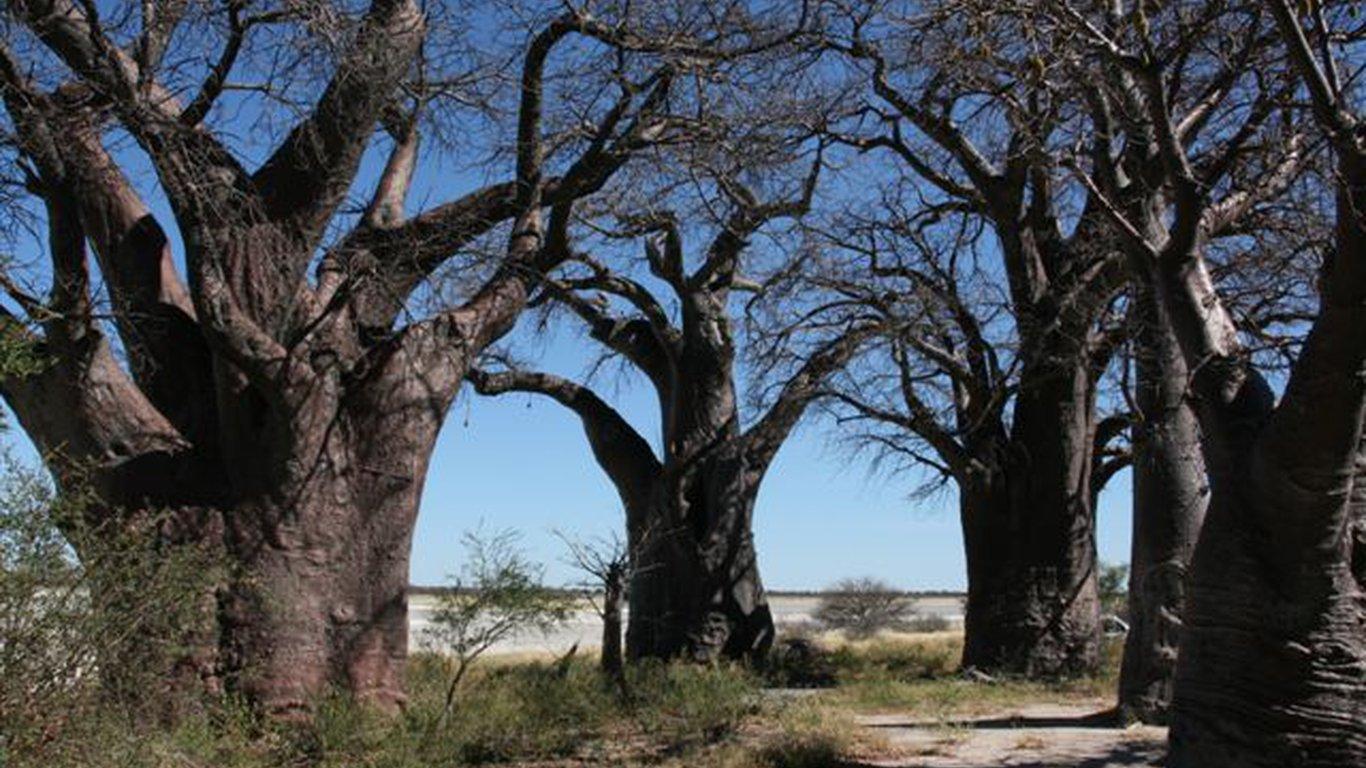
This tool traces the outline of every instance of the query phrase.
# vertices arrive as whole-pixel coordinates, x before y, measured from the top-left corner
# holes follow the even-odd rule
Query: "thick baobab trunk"
[[[684,656],[701,662],[724,658],[762,662],[775,636],[772,616],[758,570],[752,530],[752,512],[757,488],[735,488],[743,479],[736,476],[736,459],[714,457],[695,475],[681,496],[685,503],[683,514],[661,515],[642,548],[632,586],[628,654],[633,658],[670,658]]]
[[[1265,552],[1270,531],[1255,520],[1270,512],[1263,499],[1245,491],[1216,488],[1193,568],[1174,695],[1171,763],[1174,768],[1303,766],[1310,768],[1366,765],[1366,735],[1361,722],[1366,713],[1366,623],[1363,619],[1362,595],[1343,559],[1338,566],[1295,575],[1268,568]],[[1254,477],[1243,476],[1248,488],[1258,487]]]
[[[1285,475],[1267,483],[1249,446],[1238,458],[1239,471],[1216,479],[1209,512],[1194,558],[1173,705],[1171,766],[1181,768],[1233,765],[1257,768],[1292,765],[1312,768],[1366,765],[1366,620],[1362,591],[1351,573],[1348,536],[1327,534],[1305,563],[1294,555],[1303,534],[1287,530],[1286,523],[1308,529],[1302,514],[1314,512],[1312,504],[1295,503],[1296,489],[1284,485]],[[1358,326],[1366,319],[1358,310]]]
[[[686,633],[684,627],[689,606],[699,604],[702,578],[696,560],[690,556],[692,549],[688,533],[679,527],[657,523],[651,529],[650,536],[632,549],[633,576],[629,592],[629,619],[626,635],[626,656],[633,661],[648,658],[670,658],[678,656],[686,646]]]
[[[1092,389],[1084,365],[1023,383],[1010,436],[998,468],[965,481],[961,497],[963,529],[968,566],[968,589],[963,666],[1004,673],[1046,677],[1089,673],[1099,664],[1099,602],[1090,482],[1092,433]]]
[[[149,545],[199,546],[226,566],[228,582],[208,585],[220,598],[206,597],[203,626],[172,627],[175,637],[148,638],[149,647],[183,649],[165,660],[167,690],[154,696],[175,707],[193,691],[237,690],[275,714],[296,711],[333,685],[385,707],[400,703],[407,645],[406,600],[410,538],[440,408],[421,384],[408,393],[399,381],[381,376],[354,391],[349,409],[324,407],[283,418],[246,387],[233,407],[220,406],[228,426],[239,419],[257,426],[237,433],[227,429],[219,451],[203,452],[186,445],[168,421],[148,402],[113,357],[107,341],[92,331],[88,337],[65,343],[81,351],[59,357],[43,372],[2,382],[3,392],[25,429],[49,457],[64,491],[93,491],[99,506],[88,511],[92,525],[141,526],[152,520]],[[207,460],[222,455],[227,464]]]
[[[1130,629],[1125,644],[1119,687],[1119,706],[1123,717],[1153,724],[1165,723],[1170,705],[1189,565],[1204,517],[1209,491],[1196,416],[1189,400],[1188,373],[1165,312],[1149,286],[1138,284],[1132,312],[1136,375],[1135,401],[1140,413],[1133,423],[1133,531],[1128,604]]]
[[[236,539],[233,546],[240,554],[240,577],[234,584],[227,614],[226,636],[235,658],[236,687],[275,714],[307,710],[313,696],[332,687],[347,690],[366,701],[387,709],[403,702],[403,670],[407,652],[407,615],[408,537],[377,530],[366,521],[373,516],[392,518],[387,511],[411,515],[416,506],[378,510],[339,505],[324,494],[269,516],[282,519],[268,540]],[[340,536],[341,531],[364,531],[360,535]]]
[[[335,532],[363,524],[370,511],[318,501],[294,507],[289,513],[317,521],[319,525],[282,524],[275,540],[253,543],[254,552],[241,565],[241,578],[235,583],[227,616],[227,637],[236,658],[237,688],[275,714],[306,710],[315,695],[332,687],[350,691],[362,699],[387,709],[403,702],[403,673],[407,650],[407,549],[377,530],[341,542]]]
[[[1163,293],[1188,362],[1202,361],[1195,382],[1212,483],[1210,508],[1195,552],[1174,693],[1169,764],[1175,768],[1298,766],[1308,768],[1366,765],[1366,597],[1353,571],[1352,500],[1361,441],[1366,389],[1361,373],[1366,349],[1366,221],[1360,214],[1366,195],[1366,159],[1356,144],[1347,143],[1339,168],[1337,253],[1324,272],[1321,306],[1278,405],[1263,378],[1245,362],[1228,317],[1198,256],[1163,261]],[[1279,7],[1285,26],[1294,29],[1295,19],[1287,7]]]

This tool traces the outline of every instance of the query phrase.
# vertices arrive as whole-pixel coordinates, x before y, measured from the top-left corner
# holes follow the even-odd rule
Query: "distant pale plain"
[[[489,652],[495,654],[563,654],[577,643],[581,650],[597,648],[601,642],[602,623],[597,613],[588,605],[574,612],[566,622],[545,633],[534,630],[517,633],[494,646]],[[810,624],[821,597],[808,595],[775,595],[770,597],[770,607],[780,634],[783,630]],[[411,649],[443,651],[431,642],[429,630],[439,598],[429,594],[417,594],[409,597],[409,632]],[[946,619],[956,628],[962,628],[963,597],[958,594],[914,597],[913,603],[916,616],[939,616]]]

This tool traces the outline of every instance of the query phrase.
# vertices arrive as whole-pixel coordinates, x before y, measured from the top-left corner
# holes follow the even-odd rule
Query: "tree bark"
[[[1366,766],[1366,599],[1352,569],[1350,498],[1364,400],[1359,373],[1366,351],[1360,331],[1366,317],[1359,301],[1335,305],[1327,298],[1280,406],[1274,410],[1269,392],[1257,398],[1258,408],[1243,408],[1249,398],[1239,396],[1227,407],[1244,423],[1218,437],[1243,438],[1206,451],[1222,460],[1213,468],[1211,506],[1195,553],[1176,678],[1171,737],[1171,764],[1177,768],[1232,765],[1266,768],[1286,766]],[[1201,419],[1225,421],[1230,417],[1211,414]]]
[[[686,657],[702,663],[725,658],[762,662],[775,637],[773,619],[758,570],[752,531],[752,516],[758,483],[745,487],[735,446],[727,446],[706,460],[681,490],[667,495],[684,504],[681,515],[676,505],[671,513],[654,518],[659,521],[644,546],[631,592],[631,620],[628,635],[628,655],[633,659]]]
[[[1189,401],[1188,372],[1165,312],[1149,281],[1135,278],[1132,329],[1136,375],[1135,402],[1139,412],[1133,431],[1133,531],[1128,600],[1129,633],[1126,638],[1119,687],[1119,708],[1125,718],[1152,724],[1165,724],[1170,706],[1189,565],[1203,521],[1209,493],[1195,412]]]
[[[966,479],[960,501],[968,569],[968,596],[962,666],[1034,677],[1068,676],[1093,672],[1099,664],[1099,605],[1093,510],[1090,491],[1093,391],[1085,366],[1032,377],[1026,372],[1009,439],[996,462],[985,462]]]
[[[279,714],[307,710],[317,693],[335,685],[385,709],[404,702],[404,664],[408,650],[407,593],[411,534],[439,419],[392,407],[373,409],[373,398],[357,397],[357,412],[346,409],[325,415],[328,435],[316,457],[284,459],[303,468],[303,482],[269,489],[259,498],[241,500],[230,523],[228,548],[238,568],[225,611],[224,643],[233,660],[229,667],[234,687]]]
[[[1366,262],[1366,156],[1357,133],[1327,95],[1314,89],[1312,58],[1292,9],[1282,2],[1270,6],[1319,106],[1318,115],[1338,154],[1335,255],[1324,268],[1320,309],[1278,404],[1263,378],[1248,362],[1197,251],[1162,253],[1163,296],[1189,365],[1199,364],[1194,381],[1212,484],[1210,508],[1194,557],[1173,706],[1170,764],[1175,767],[1366,766],[1366,597],[1353,571],[1353,497],[1366,403],[1366,384],[1361,375],[1366,356]],[[1190,199],[1198,199],[1191,183],[1179,177]]]

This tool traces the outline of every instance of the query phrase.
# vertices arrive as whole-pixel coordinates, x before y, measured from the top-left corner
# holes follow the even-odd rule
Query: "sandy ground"
[[[1165,751],[1166,729],[1141,726],[1119,729],[1097,714],[1106,706],[1102,701],[1092,706],[1035,705],[999,715],[947,723],[915,721],[894,715],[874,715],[857,718],[860,725],[870,730],[887,748],[887,757],[863,761],[860,765],[885,767],[950,768],[1135,768],[1161,765]]]
[[[565,623],[547,633],[533,631],[516,635],[500,643],[490,651],[496,654],[562,654],[576,643],[584,650],[600,646],[601,622],[594,611],[586,605],[583,610],[578,611]],[[779,629],[809,623],[820,598],[808,596],[778,596],[771,597],[771,609]],[[437,597],[422,594],[409,597],[409,625],[410,647],[436,650],[429,641],[428,630],[431,615],[437,604]],[[960,597],[921,597],[914,602],[918,614],[942,616],[954,624],[961,625],[963,605]]]

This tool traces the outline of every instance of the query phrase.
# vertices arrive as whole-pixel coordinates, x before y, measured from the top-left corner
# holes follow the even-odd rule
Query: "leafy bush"
[[[6,455],[0,457],[0,754],[7,753],[16,763],[22,758],[39,760],[59,747],[67,733],[99,710],[113,710],[135,717],[161,716],[179,698],[194,699],[200,691],[172,691],[171,670],[194,654],[195,633],[222,572],[215,555],[200,548],[169,543],[160,535],[163,519],[148,513],[131,520],[115,517],[93,528],[85,512],[91,499],[72,491],[58,496],[44,473],[23,465]]]
[[[823,595],[814,615],[817,622],[829,629],[841,630],[852,637],[867,637],[881,630],[899,628],[915,614],[911,597],[897,591],[887,583],[870,577],[843,580],[835,584]]]
[[[497,643],[520,632],[531,630],[546,631],[565,620],[571,613],[572,599],[543,585],[543,569],[528,560],[517,546],[517,533],[504,530],[489,537],[472,531],[464,536],[466,563],[451,588],[440,597],[425,639],[430,648],[450,654],[454,660],[445,694],[443,719],[450,714],[459,685],[474,662]]]

